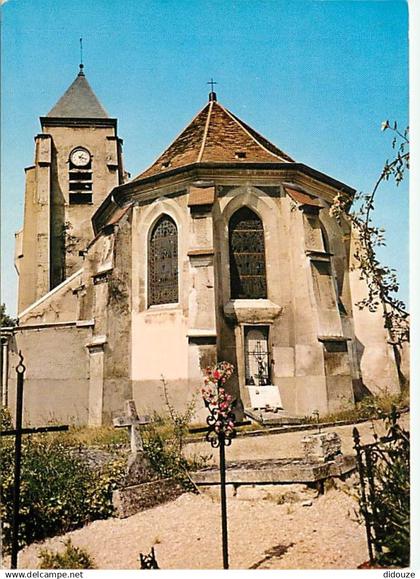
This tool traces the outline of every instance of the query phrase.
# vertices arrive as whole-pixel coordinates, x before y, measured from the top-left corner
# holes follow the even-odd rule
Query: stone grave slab
[[[172,479],[161,479],[127,487],[113,491],[112,501],[115,509],[115,515],[119,518],[125,518],[133,515],[137,513],[176,499],[186,491],[180,483]]]
[[[257,410],[249,408],[245,408],[245,415],[263,426],[273,426],[292,425],[301,424],[305,421],[303,417],[291,416],[286,411],[270,408]]]

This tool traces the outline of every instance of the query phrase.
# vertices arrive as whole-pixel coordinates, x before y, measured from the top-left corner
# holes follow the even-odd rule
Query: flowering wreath
[[[206,437],[213,447],[219,446],[221,438],[224,438],[224,444],[229,445],[236,434],[234,426],[235,418],[233,411],[235,401],[231,394],[227,393],[223,386],[233,373],[234,369],[233,365],[227,362],[220,362],[213,368],[208,367],[206,370],[206,375],[204,379],[204,386],[201,391],[205,405],[209,410],[210,414],[207,418],[207,423],[209,427]]]

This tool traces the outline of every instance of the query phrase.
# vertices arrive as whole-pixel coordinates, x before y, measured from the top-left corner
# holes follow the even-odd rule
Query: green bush
[[[123,466],[120,460],[115,460],[101,469],[95,471],[89,468],[73,447],[66,445],[60,438],[45,434],[36,436],[24,436],[22,442],[22,462],[20,504],[19,546],[23,547],[27,544],[77,528],[90,521],[109,517],[113,513],[112,498],[112,490],[117,487],[123,476]],[[10,551],[11,537],[13,490],[14,476],[14,447],[11,438],[7,437],[0,448],[0,466],[2,471],[0,515],[3,521],[3,545],[6,552]]]
[[[377,470],[377,476],[381,488],[377,496],[378,512],[378,519],[377,524],[381,526],[382,533],[380,549],[377,554],[377,560],[380,565],[385,566],[407,567],[410,563],[410,488],[408,453],[403,451],[399,453],[393,451],[390,464],[382,463]]]
[[[76,547],[72,544],[71,539],[68,539],[64,542],[65,550],[61,552],[57,552],[47,549],[40,549],[38,557],[40,561],[38,568],[43,569],[95,569],[94,561],[87,551],[81,548]]]
[[[144,450],[153,468],[160,478],[172,478],[178,481],[188,490],[198,490],[190,477],[189,472],[207,464],[209,457],[205,456],[195,457],[191,459],[185,458],[183,451],[189,431],[189,426],[195,414],[196,398],[196,393],[183,410],[177,410],[171,402],[167,384],[162,375],[162,394],[166,409],[166,415],[162,416],[155,412],[151,423],[143,430]]]
[[[144,445],[144,451],[157,475],[162,478],[172,478],[178,481],[188,490],[197,490],[189,475],[189,471],[199,468],[206,465],[209,457],[202,456],[191,459],[185,458],[183,454],[183,443],[177,435],[177,431],[178,425],[174,424],[170,419],[165,419],[155,416],[155,421],[143,431]]]

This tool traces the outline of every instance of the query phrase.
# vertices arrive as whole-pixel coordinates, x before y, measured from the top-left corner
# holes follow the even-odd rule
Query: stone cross
[[[122,416],[114,418],[113,423],[116,428],[128,427],[130,435],[131,453],[136,454],[143,451],[143,442],[140,430],[140,426],[149,424],[151,421],[150,416],[145,415],[139,417],[136,409],[135,400],[125,400],[125,414]]]
[[[149,481],[154,476],[153,469],[148,458],[144,453],[143,442],[140,430],[140,426],[151,423],[150,416],[138,416],[134,400],[127,400],[125,403],[125,415],[117,417],[113,420],[114,427],[119,428],[128,427],[130,432],[131,454],[129,455],[125,478],[125,486],[130,486]]]

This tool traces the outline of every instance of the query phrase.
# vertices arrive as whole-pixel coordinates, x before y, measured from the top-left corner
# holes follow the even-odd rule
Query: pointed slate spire
[[[107,113],[97,98],[87,80],[83,70],[83,64],[81,64],[79,73],[73,82],[64,94],[46,116],[49,118],[79,118],[102,119],[109,118]]]

